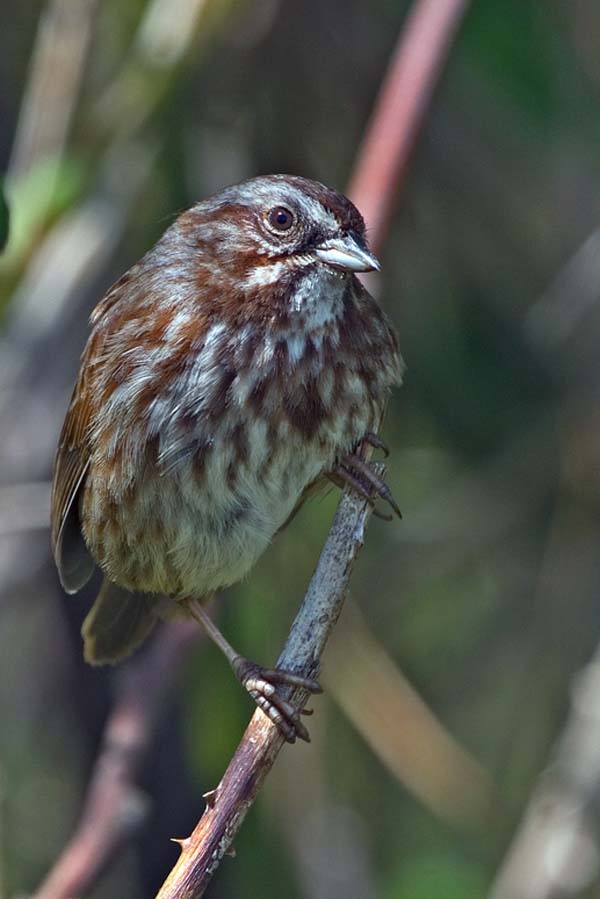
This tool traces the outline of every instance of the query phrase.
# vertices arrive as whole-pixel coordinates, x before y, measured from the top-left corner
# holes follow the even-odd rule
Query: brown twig
[[[150,743],[166,696],[172,688],[187,653],[198,641],[202,633],[193,620],[179,619],[165,627],[149,651],[135,660],[124,670],[116,701],[105,728],[102,747],[96,761],[84,808],[76,831],[46,879],[32,899],[64,899],[85,894],[92,887],[98,875],[120,851],[145,818],[147,804],[145,798],[135,784],[137,773]]]
[[[180,841],[182,855],[155,899],[190,899],[201,896],[224,855],[228,850],[260,788],[284,743],[284,738],[279,729],[258,709],[253,716],[223,778],[214,792],[203,815],[191,836]],[[276,665],[305,677],[315,677],[319,670],[321,654],[341,611],[353,565],[364,538],[364,530],[371,511],[370,504],[353,493],[344,492],[326,543],[300,609],[293,624],[284,649]],[[303,708],[307,698],[306,691],[289,692],[288,698],[298,708]]]

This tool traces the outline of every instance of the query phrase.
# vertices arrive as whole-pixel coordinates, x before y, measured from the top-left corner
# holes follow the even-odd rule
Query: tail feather
[[[129,656],[149,635],[157,621],[161,597],[147,594],[131,592],[114,584],[105,578],[95,602],[83,623],[81,632],[84,640],[84,656],[87,662],[93,665],[114,664]]]

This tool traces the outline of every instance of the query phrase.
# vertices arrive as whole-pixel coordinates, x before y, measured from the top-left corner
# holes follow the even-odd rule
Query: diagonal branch
[[[85,894],[94,884],[99,873],[105,869],[138,830],[147,812],[147,801],[135,783],[137,773],[144,759],[167,696],[172,689],[188,651],[198,644],[201,634],[195,623],[188,619],[179,619],[167,627],[149,650],[138,657],[123,671],[116,701],[106,726],[101,750],[95,763],[83,810],[75,832],[45,880],[36,891],[34,899],[67,899]]]
[[[370,630],[356,603],[349,602],[344,615],[337,627],[328,650],[326,676],[322,679],[325,689],[388,771],[429,810],[455,828],[467,831],[485,824],[492,809],[497,812],[501,800],[489,776],[483,768],[451,735],[414,688]]]
[[[254,714],[233,758],[192,835],[180,841],[183,853],[155,899],[195,898],[201,896],[223,856],[228,850],[285,741],[281,731],[258,709]],[[319,670],[321,655],[341,611],[355,559],[363,544],[365,527],[371,512],[370,503],[350,492],[344,492],[330,532],[300,609],[293,624],[284,649],[276,665],[305,677],[315,677]],[[305,691],[297,690],[286,695],[297,708],[302,708],[308,698]]]

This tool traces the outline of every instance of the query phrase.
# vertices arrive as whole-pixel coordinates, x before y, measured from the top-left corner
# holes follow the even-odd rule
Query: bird
[[[155,245],[108,290],[91,314],[91,329],[59,440],[54,467],[51,506],[52,548],[62,587],[70,594],[80,591],[98,567],[104,575],[100,591],[82,626],[85,659],[93,665],[117,663],[131,654],[148,636],[158,620],[179,608],[194,616],[224,653],[239,681],[290,742],[309,736],[296,711],[279,692],[280,684],[320,692],[318,681],[258,665],[236,652],[209,615],[206,604],[217,592],[242,579],[307,498],[326,483],[349,484],[370,500],[379,495],[400,514],[390,490],[359,453],[362,442],[384,447],[377,434],[391,390],[402,382],[403,365],[394,328],[356,274],[381,269],[368,244],[364,220],[349,198],[323,184],[295,175],[266,175],[227,187],[178,216]]]

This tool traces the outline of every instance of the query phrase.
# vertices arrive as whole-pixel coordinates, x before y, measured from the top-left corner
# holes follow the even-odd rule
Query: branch
[[[124,669],[116,701],[105,728],[101,750],[96,760],[83,811],[75,833],[33,899],[67,899],[87,893],[95,883],[99,873],[105,869],[141,825],[146,816],[147,801],[135,783],[140,765],[152,740],[157,720],[189,650],[198,643],[201,632],[194,621],[182,619],[164,627],[150,649]]]
[[[257,708],[219,786],[210,796],[209,804],[191,836],[180,841],[183,853],[155,899],[194,899],[202,895],[212,875],[230,846],[285,741],[280,730]],[[365,527],[371,512],[370,504],[353,493],[344,491],[328,537],[300,609],[293,624],[284,649],[277,662],[277,666],[306,677],[315,677],[320,667],[320,658],[341,610],[355,559],[363,544]],[[287,697],[300,710],[307,700],[306,691],[287,691]],[[383,472],[381,464],[377,471]]]
[[[570,714],[551,761],[533,793],[522,823],[514,839],[491,892],[489,899],[567,899],[587,889],[597,875],[600,864],[599,814],[600,788],[600,645],[593,658],[577,678],[572,691]]]
[[[470,0],[416,0],[412,8],[393,55],[392,60],[379,93],[371,119],[356,162],[347,193],[362,213],[370,230],[370,241],[376,253],[380,251],[388,232],[390,222],[406,172],[411,153],[420,130],[449,48]]]
[[[337,628],[328,651],[327,670],[323,682],[328,695],[335,701],[388,771],[423,803],[428,809],[453,826],[466,830],[480,827],[487,822],[492,807],[497,813],[500,799],[489,776],[481,766],[451,735],[426,704],[372,633],[356,604],[351,602]]]

